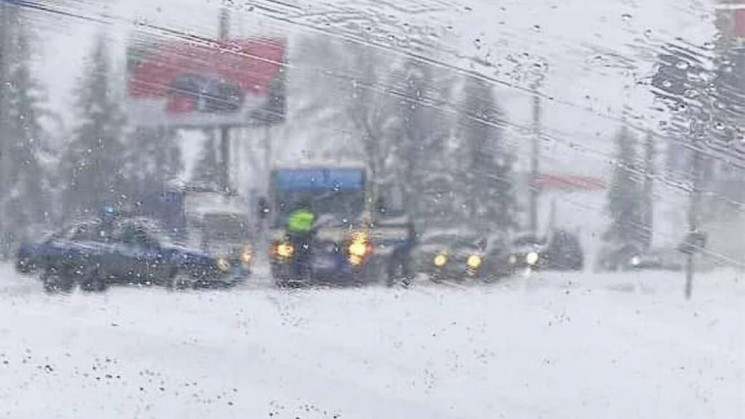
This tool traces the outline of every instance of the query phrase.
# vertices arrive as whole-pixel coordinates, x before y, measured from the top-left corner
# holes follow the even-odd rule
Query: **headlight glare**
[[[293,255],[295,250],[292,244],[288,242],[282,242],[278,244],[277,245],[275,251],[277,256],[284,258],[291,258]]]
[[[535,252],[531,252],[526,255],[526,263],[531,266],[536,264],[538,262],[539,258],[539,254]]]
[[[447,262],[447,256],[441,253],[436,255],[433,262],[436,267],[443,267]]]
[[[360,241],[354,240],[349,246],[349,254],[352,256],[360,257],[360,258],[365,256],[367,252],[367,247],[365,243]]]
[[[223,272],[227,272],[231,269],[231,264],[228,258],[223,256],[218,258],[217,257],[216,264],[217,268],[221,271]]]
[[[479,268],[481,266],[482,262],[482,258],[478,255],[472,255],[468,257],[466,264],[468,268],[475,270]]]
[[[253,259],[253,253],[250,247],[245,247],[240,254],[240,260],[243,265],[246,266],[250,265]]]
[[[350,264],[356,266],[360,265],[369,257],[372,252],[372,247],[369,239],[369,235],[365,232],[358,232],[353,234],[347,248]]]

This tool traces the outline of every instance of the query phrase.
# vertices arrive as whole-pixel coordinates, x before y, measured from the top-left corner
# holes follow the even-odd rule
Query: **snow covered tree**
[[[199,186],[217,189],[219,182],[218,159],[216,137],[214,132],[205,131],[205,138],[202,147],[191,181]]]
[[[67,182],[64,193],[65,216],[97,214],[104,204],[117,204],[123,197],[124,187],[123,158],[125,151],[123,141],[125,120],[119,99],[112,88],[110,61],[106,38],[101,34],[96,41],[86,70],[77,93],[76,107],[78,124],[74,132],[74,137],[69,145],[64,158],[62,170]]]
[[[394,152],[398,155],[396,168],[398,169],[397,177],[403,181],[407,204],[407,208],[411,214],[426,218],[436,214],[429,214],[449,197],[444,196],[451,190],[447,176],[444,180],[439,176],[433,176],[433,173],[442,173],[446,168],[443,154],[448,134],[447,119],[438,109],[436,105],[439,101],[435,70],[428,64],[411,59],[404,63],[402,70],[391,76],[403,84],[394,111],[398,116],[399,121],[392,135],[396,145]]]
[[[350,87],[350,102],[345,111],[360,134],[360,141],[364,150],[364,154],[373,173],[373,177],[379,181],[386,182],[385,175],[392,173],[391,168],[395,161],[392,157],[393,141],[388,133],[397,116],[390,96],[372,87],[377,81],[386,80],[390,73],[390,63],[375,49],[368,47],[362,47],[356,45],[347,45],[343,52],[350,57],[350,66],[355,78]]]
[[[643,195],[640,177],[638,175],[638,170],[636,146],[637,139],[624,125],[615,138],[616,148],[615,166],[612,175],[610,187],[608,194],[608,209],[612,220],[611,225],[603,237],[607,242],[617,244],[628,244],[643,245],[645,235],[643,219],[644,209]]]
[[[31,72],[32,42],[29,26],[20,24],[18,10],[12,10],[14,6],[4,5],[3,23],[10,24],[2,30],[7,36],[2,41],[2,69],[0,73],[2,88],[0,124],[0,163],[2,167],[1,180],[3,193],[0,197],[0,212],[3,222],[1,223],[4,246],[11,246],[37,233],[41,226],[48,221],[48,188],[45,169],[38,158],[45,134],[40,121],[44,99],[40,85],[34,78]]]
[[[127,186],[132,197],[143,193],[164,188],[171,181],[178,177],[183,169],[183,163],[181,157],[181,153],[174,130],[164,127],[136,127],[128,137],[124,162],[124,170]]]
[[[463,150],[460,168],[458,172],[462,190],[466,195],[465,199],[470,220],[478,226],[501,231],[505,231],[516,226],[515,216],[516,204],[513,187],[512,168],[513,158],[503,146],[501,130],[498,126],[502,117],[494,96],[492,86],[477,77],[468,76],[465,80],[459,125],[458,146]]]
[[[643,215],[642,219],[644,229],[642,237],[644,247],[650,247],[653,238],[654,216],[654,178],[656,171],[655,159],[656,161],[655,137],[650,131],[645,138],[644,151],[644,173],[643,196]]]

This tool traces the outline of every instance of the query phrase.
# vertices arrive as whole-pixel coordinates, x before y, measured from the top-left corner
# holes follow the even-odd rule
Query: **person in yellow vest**
[[[311,267],[311,248],[316,217],[308,202],[302,202],[288,215],[286,228],[287,234],[295,250],[294,271],[298,280],[310,275]]]
[[[314,225],[315,219],[315,215],[306,204],[302,204],[290,213],[287,222],[287,231],[291,234],[305,234],[310,233]]]

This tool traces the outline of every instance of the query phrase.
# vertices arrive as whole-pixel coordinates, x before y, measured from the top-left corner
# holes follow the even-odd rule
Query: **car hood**
[[[524,245],[520,246],[514,246],[511,250],[512,253],[523,254],[533,252],[540,252],[544,250],[544,246],[540,245]]]
[[[197,259],[210,259],[213,257],[211,255],[201,250],[187,247],[182,245],[174,244],[169,244],[161,247],[165,250],[171,253],[189,257]]]
[[[427,255],[439,253],[444,253],[454,257],[466,257],[475,254],[479,254],[483,253],[478,249],[465,246],[446,246],[434,244],[424,244],[420,245],[418,249],[419,253]]]

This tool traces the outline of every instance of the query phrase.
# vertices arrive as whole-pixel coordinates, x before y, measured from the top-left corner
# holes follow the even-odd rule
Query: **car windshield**
[[[0,0],[0,418],[453,418],[744,418],[745,410],[745,0]]]
[[[248,240],[249,236],[249,231],[250,225],[241,215],[231,214],[211,214],[204,217],[202,229],[203,233],[207,238],[207,242],[221,242],[235,244],[239,244]]]
[[[524,246],[541,245],[545,243],[544,239],[531,235],[524,236],[520,236],[514,240],[514,246]]]

